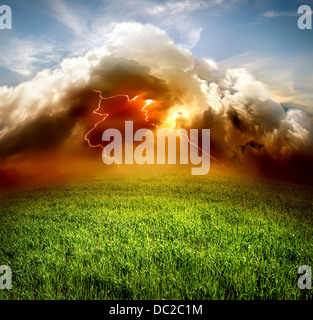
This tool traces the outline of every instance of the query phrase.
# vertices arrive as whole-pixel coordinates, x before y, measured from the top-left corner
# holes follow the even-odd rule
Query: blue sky
[[[0,30],[1,51],[0,64],[0,85],[14,85],[31,78],[42,69],[56,67],[65,57],[81,55],[88,50],[103,44],[104,39],[102,35],[109,30],[112,24],[128,21],[153,24],[166,31],[173,40],[182,47],[189,49],[197,58],[212,59],[222,68],[235,67],[244,67],[253,73],[255,77],[267,83],[275,96],[287,105],[296,105],[311,113],[313,109],[313,66],[312,62],[313,42],[313,30],[299,30],[297,26],[297,9],[302,4],[313,5],[313,0],[300,1],[294,0],[188,0],[168,1],[146,0],[116,1],[95,0],[89,1],[75,0],[2,0],[1,4],[11,5],[13,15],[13,30]]]

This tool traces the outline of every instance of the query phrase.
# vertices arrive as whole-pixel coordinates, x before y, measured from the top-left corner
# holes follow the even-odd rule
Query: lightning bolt
[[[103,119],[97,122],[91,130],[89,130],[85,136],[85,139],[90,147],[95,148],[101,147],[104,151],[106,149],[105,148],[102,144],[94,145],[91,144],[89,138],[88,140],[88,135],[96,128],[97,128],[99,124],[106,120],[106,118],[110,115],[106,113],[105,114],[98,112],[100,109],[102,100],[106,100],[113,99],[117,97],[126,97],[128,102],[133,101],[140,97],[141,96],[136,96],[132,99],[131,100],[127,94],[120,94],[113,96],[107,97],[103,97],[101,91],[96,90],[92,90],[95,92],[99,94],[99,100],[97,109],[95,109],[92,113],[98,115],[103,116]],[[167,130],[171,130],[174,132],[178,133],[179,135],[187,137],[189,144],[196,146],[201,152],[205,154],[212,159],[217,162],[223,167],[225,166],[217,159],[204,151],[197,145],[191,142],[188,136],[188,135],[182,133],[177,130],[170,128],[164,128]],[[151,123],[151,125],[157,128],[158,129],[162,128],[161,127],[149,121],[149,113],[146,109],[150,104],[154,102],[155,101],[148,99],[150,100],[146,100],[146,104],[143,107],[141,111],[144,112],[145,116],[145,121]],[[116,159],[110,157],[105,154],[105,156],[109,159],[113,159],[119,164]]]
[[[137,96],[132,99],[130,99],[128,95],[124,94],[119,94],[114,96],[108,97],[103,97],[101,91],[93,90],[95,92],[99,94],[99,100],[97,109],[94,110],[93,113],[94,114],[98,115],[103,116],[103,119],[97,122],[93,128],[86,133],[85,137],[84,137],[88,144],[90,148],[96,148],[101,147],[104,151],[105,149],[105,147],[101,144],[96,145],[92,145],[90,142],[90,139],[88,139],[88,135],[96,128],[97,128],[99,124],[106,120],[106,118],[110,115],[106,113],[105,114],[98,112],[100,109],[102,100],[106,100],[113,99],[117,97],[126,97],[128,102],[136,100],[139,96]],[[110,157],[106,155],[106,153],[103,155],[109,159],[112,159],[119,165],[118,161],[113,157]]]

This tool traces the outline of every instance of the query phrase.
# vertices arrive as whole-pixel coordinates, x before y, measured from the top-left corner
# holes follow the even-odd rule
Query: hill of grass
[[[138,175],[123,177],[109,177],[88,182],[84,181],[28,190],[2,193],[0,197],[0,265],[10,265],[13,273],[12,290],[0,290],[0,299],[312,299],[312,291],[302,291],[297,286],[298,268],[301,264],[313,267],[313,227],[312,188],[288,184],[275,183],[232,177],[187,177],[179,175]]]

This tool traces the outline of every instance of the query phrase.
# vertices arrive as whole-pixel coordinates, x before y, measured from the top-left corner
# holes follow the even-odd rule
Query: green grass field
[[[297,270],[300,265],[313,266],[313,225],[312,188],[290,184],[274,183],[243,178],[214,176],[198,177],[175,175],[138,175],[123,177],[109,177],[88,182],[79,182],[12,192],[2,192],[0,212],[0,265],[9,265],[13,271],[12,290],[0,290],[0,299],[312,299],[312,290],[300,290],[297,286],[298,275]]]

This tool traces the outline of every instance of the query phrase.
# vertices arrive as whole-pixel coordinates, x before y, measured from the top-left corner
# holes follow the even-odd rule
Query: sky
[[[132,104],[117,103],[101,126],[101,130],[113,124],[122,128],[125,119],[132,119],[137,127],[143,125],[162,128],[211,129],[211,153],[216,161],[239,170],[249,170],[251,174],[295,178],[302,177],[307,181],[312,181],[313,141],[313,67],[312,61],[313,30],[299,30],[297,22],[299,17],[298,8],[301,4],[313,5],[313,0],[300,1],[282,0],[193,0],[162,1],[150,0],[113,1],[97,0],[92,1],[72,0],[6,0],[5,4],[12,8],[12,30],[0,30],[1,55],[0,60],[0,186],[19,180],[29,181],[29,177],[61,176],[69,173],[90,172],[91,168],[101,167],[101,150],[91,150],[86,134],[100,121],[105,113],[95,114],[96,108],[103,110],[99,96],[126,94],[131,98],[140,97]],[[94,141],[101,141],[101,132],[93,129]],[[152,101],[143,114],[141,104]]]
[[[137,22],[154,25],[166,31],[173,40],[182,47],[188,49],[197,57],[203,59],[211,59],[226,66],[243,66],[252,72],[261,80],[270,84],[273,93],[289,106],[295,105],[303,107],[307,112],[312,112],[313,98],[313,66],[310,59],[313,48],[313,30],[299,30],[297,26],[297,9],[302,4],[313,5],[313,0],[293,0],[189,0],[167,1],[145,0],[117,1],[95,0],[90,1],[76,0],[5,0],[5,4],[10,5],[13,12],[13,29],[2,31],[0,37],[2,52],[0,59],[0,84],[13,86],[32,77],[40,70],[57,66],[64,57],[80,55],[92,48],[102,45],[105,41],[104,35],[117,22]]]

